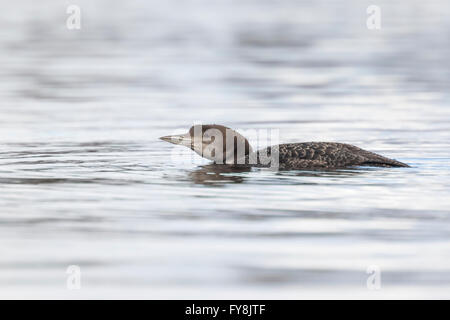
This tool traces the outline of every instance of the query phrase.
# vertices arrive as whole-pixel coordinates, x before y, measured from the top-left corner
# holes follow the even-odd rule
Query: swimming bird
[[[281,144],[254,151],[246,138],[234,130],[222,125],[214,124],[210,125],[193,125],[186,134],[165,136],[160,139],[171,143],[188,147],[201,156],[212,161],[216,164],[224,164],[238,166],[275,167],[279,170],[300,170],[335,169],[359,166],[390,167],[409,167],[408,165],[399,161],[385,157],[349,144],[333,142],[308,142]]]

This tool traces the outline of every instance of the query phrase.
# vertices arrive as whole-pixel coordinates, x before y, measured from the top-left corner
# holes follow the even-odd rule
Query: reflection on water
[[[241,166],[219,165],[212,164],[208,165],[205,165],[191,171],[187,174],[194,184],[213,185],[219,185],[227,183],[240,183],[244,182],[245,178],[241,173],[246,173],[251,171],[250,167]]]
[[[450,5],[447,1],[377,1],[382,10],[382,30],[371,31],[366,28],[366,3],[359,1],[267,1],[245,0],[234,3],[215,0],[185,1],[77,1],[82,11],[82,30],[65,29],[66,6],[65,2],[19,0],[4,4],[0,16],[0,234],[0,297],[115,298],[408,298],[449,297],[450,279],[450,156],[450,111],[449,107]],[[187,128],[194,123],[220,123],[236,129],[279,129],[281,143],[308,141],[336,141],[350,143],[410,164],[412,168],[359,168],[331,171],[276,171],[211,165],[188,150],[184,153],[157,138]],[[82,273],[82,290],[66,290],[67,266],[79,265]],[[367,290],[367,267],[377,265],[382,273],[381,291]]]
[[[276,184],[278,180],[282,181],[284,177],[314,177],[318,178],[322,177],[326,178],[333,177],[344,178],[364,174],[365,170],[363,168],[355,169],[338,169],[316,170],[303,171],[301,170],[281,171],[269,169],[254,168],[247,166],[242,166],[222,165],[211,164],[207,165],[204,165],[192,170],[188,171],[188,176],[191,181],[196,184],[211,185],[221,185],[229,183],[243,183],[248,175],[244,174],[253,171],[270,171],[274,173],[271,177],[271,182]],[[302,184],[299,180],[298,184]]]

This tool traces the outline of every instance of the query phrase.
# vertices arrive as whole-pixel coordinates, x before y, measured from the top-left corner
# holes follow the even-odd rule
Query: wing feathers
[[[306,143],[301,143],[283,144],[271,147],[278,148],[280,168],[298,169],[319,168],[341,168],[353,166],[372,166],[395,167],[408,167],[408,165],[398,161],[384,157],[375,153],[348,144],[324,142],[310,142]],[[270,152],[270,147],[257,152]]]

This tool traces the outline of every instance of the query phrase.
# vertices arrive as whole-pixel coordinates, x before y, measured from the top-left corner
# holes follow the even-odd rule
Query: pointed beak
[[[191,139],[190,135],[186,134],[184,135],[176,135],[166,136],[160,137],[161,140],[174,144],[188,146],[192,145],[191,144]]]

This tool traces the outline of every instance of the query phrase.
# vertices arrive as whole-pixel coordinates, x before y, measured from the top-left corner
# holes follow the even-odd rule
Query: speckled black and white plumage
[[[372,152],[367,151],[352,145],[332,142],[306,142],[304,143],[298,143],[282,144],[270,147],[256,152],[258,161],[257,166],[265,166],[260,164],[259,155],[261,153],[269,155],[273,152],[279,152],[279,169],[284,170],[307,169],[320,169],[343,168],[355,166],[397,167],[408,167],[407,164],[391,159],[382,156]]]

